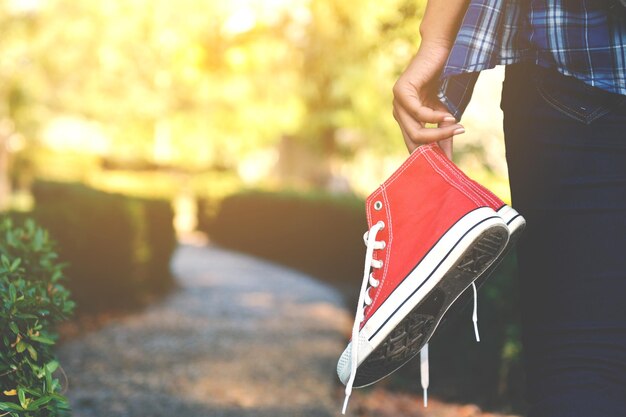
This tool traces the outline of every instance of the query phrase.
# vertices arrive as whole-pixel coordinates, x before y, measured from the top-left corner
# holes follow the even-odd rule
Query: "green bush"
[[[350,308],[355,308],[363,270],[364,245],[361,237],[367,228],[363,201],[354,197],[337,197],[321,194],[245,192],[224,199],[214,216],[206,216],[212,211],[199,206],[199,222],[212,241],[222,246],[268,259],[303,271],[332,283],[342,291]],[[455,320],[449,320],[431,344],[432,393],[441,398],[461,402],[472,402],[509,411],[523,411],[523,376],[521,371],[518,305],[514,256],[509,256],[480,291],[479,312],[482,341],[475,343],[471,318],[471,308]],[[419,387],[419,364],[415,361],[386,381],[402,389],[411,390]]]
[[[173,281],[169,271],[169,261],[176,244],[176,239],[173,224],[173,211],[168,201],[135,198],[98,191],[80,184],[45,182],[36,182],[33,188],[35,202],[34,217],[49,230],[51,234],[60,244],[60,256],[71,264],[67,271],[70,287],[81,311],[96,311],[117,308],[127,308],[142,304],[153,296],[161,294],[172,287]]]
[[[213,218],[208,219],[201,215],[205,213],[202,204],[199,208],[200,217],[198,223],[213,241],[225,247],[231,248],[271,260],[300,270],[322,279],[351,285],[356,283],[362,274],[363,260],[365,249],[362,238],[367,226],[363,201],[355,197],[320,194],[275,193],[250,191],[228,197],[221,203],[219,211]]]
[[[10,219],[4,218],[0,224],[0,324],[3,332],[0,347],[0,411],[14,417],[59,416],[67,414],[69,408],[66,398],[59,394],[61,383],[52,375],[59,365],[54,357],[52,349],[57,337],[53,330],[53,325],[68,318],[73,312],[74,302],[69,299],[70,293],[64,286],[65,278],[62,264],[58,261],[55,246],[48,237],[48,233],[35,225],[33,221],[27,221],[23,227],[14,227]]]

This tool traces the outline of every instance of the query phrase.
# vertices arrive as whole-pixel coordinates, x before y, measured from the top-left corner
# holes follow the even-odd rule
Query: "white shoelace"
[[[428,342],[423,347],[420,352],[420,373],[421,385],[423,389],[423,397],[424,407],[428,407],[428,397],[427,392],[429,384],[429,370],[428,347]],[[473,308],[472,320],[474,327],[476,341],[480,343],[480,338],[478,330],[478,326],[477,321],[478,321],[477,312],[477,290],[476,286],[474,282],[472,282],[473,296],[474,301]]]
[[[426,343],[420,351],[420,373],[421,385],[423,389],[423,399],[424,407],[428,407],[428,397],[427,392],[429,384],[429,370],[428,347],[428,343]]]
[[[379,231],[385,228],[384,222],[380,221],[371,227],[369,231],[365,233],[364,238],[367,247],[365,260],[363,280],[360,291],[355,318],[352,330],[351,351],[351,359],[350,376],[345,389],[345,398],[341,414],[345,414],[354,383],[358,361],[359,335],[360,325],[364,319],[364,314],[365,306],[372,305],[372,300],[369,294],[369,290],[368,283],[371,287],[375,288],[379,285],[379,281],[375,279],[370,272],[371,268],[379,269],[383,267],[383,262],[373,258],[373,252],[377,249],[384,249],[385,245],[385,241],[376,241],[376,237]]]
[[[477,305],[478,299],[477,288],[474,282],[472,282],[473,293],[473,297],[474,301],[472,319],[474,327],[475,335],[477,343],[478,342],[480,342],[480,337],[478,329],[478,316],[477,309],[478,309]]]

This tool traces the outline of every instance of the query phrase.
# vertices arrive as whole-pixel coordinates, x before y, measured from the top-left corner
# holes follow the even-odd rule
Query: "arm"
[[[393,104],[393,114],[401,129],[405,143],[410,153],[423,143],[438,142],[450,158],[452,151],[452,136],[464,133],[464,127],[459,125],[437,97],[438,80],[457,33],[468,4],[470,0],[429,0],[420,28],[422,40],[418,51],[406,69],[396,82],[393,88],[394,99]],[[426,123],[437,124],[437,128],[426,128]]]

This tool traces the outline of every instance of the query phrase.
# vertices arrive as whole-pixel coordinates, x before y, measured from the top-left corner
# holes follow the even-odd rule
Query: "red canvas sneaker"
[[[337,370],[341,381],[346,384],[346,399],[344,413],[352,388],[371,384],[394,371],[420,352],[428,340],[447,309],[467,288],[501,256],[509,240],[509,228],[496,211],[504,208],[504,204],[487,193],[470,180],[434,144],[420,147],[366,201],[369,230],[366,234],[367,249],[364,275],[351,342],[340,357]]]

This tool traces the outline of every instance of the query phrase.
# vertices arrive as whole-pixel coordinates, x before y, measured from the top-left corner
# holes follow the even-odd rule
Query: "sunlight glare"
[[[41,0],[10,0],[7,5],[9,12],[15,14],[27,13],[31,13],[36,12],[41,9],[43,1]]]
[[[109,153],[111,144],[102,127],[99,123],[81,118],[72,116],[61,116],[55,118],[44,127],[42,134],[43,142],[52,149],[60,151],[77,151],[94,154],[105,155]]]
[[[224,22],[222,29],[226,35],[237,35],[252,30],[258,23],[262,23],[271,25],[276,23],[286,14],[291,15],[294,21],[300,24],[304,24],[308,23],[309,17],[308,8],[309,0],[235,0],[224,4],[227,9],[227,17]]]
[[[234,35],[246,32],[250,30],[255,26],[256,22],[256,16],[254,12],[251,8],[246,7],[234,11],[226,20],[223,26],[224,32],[230,35]]]

